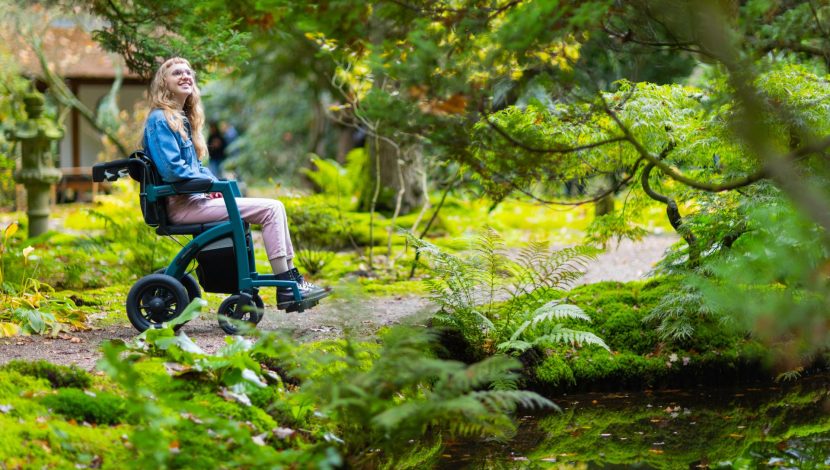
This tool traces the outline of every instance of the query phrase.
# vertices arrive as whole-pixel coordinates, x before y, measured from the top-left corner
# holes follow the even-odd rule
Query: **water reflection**
[[[830,468],[830,374],[804,378],[792,385],[730,389],[701,388],[696,390],[572,395],[555,399],[563,412],[539,416],[525,416],[520,419],[520,427],[515,439],[507,443],[485,442],[457,442],[449,446],[437,468],[453,469],[522,468],[631,468],[654,469],[703,468]]]

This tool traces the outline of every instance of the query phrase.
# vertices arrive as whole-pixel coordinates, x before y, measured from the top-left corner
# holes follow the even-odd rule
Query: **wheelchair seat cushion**
[[[156,233],[160,235],[198,235],[212,228],[227,222],[228,221],[219,221],[217,222],[212,222],[199,224],[161,225],[156,228]],[[250,224],[243,222],[244,229],[247,234],[250,230]]]

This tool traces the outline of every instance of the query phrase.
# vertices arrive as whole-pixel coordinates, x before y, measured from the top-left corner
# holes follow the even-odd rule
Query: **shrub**
[[[328,203],[324,197],[304,197],[284,200],[294,243],[296,250],[332,250],[348,246],[351,223],[333,203]]]

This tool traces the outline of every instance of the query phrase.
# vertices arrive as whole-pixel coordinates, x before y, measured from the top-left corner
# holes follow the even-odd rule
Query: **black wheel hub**
[[[167,307],[166,303],[162,298],[158,297],[153,297],[147,305],[148,309],[152,316],[156,317],[158,316],[162,316],[167,313]]]

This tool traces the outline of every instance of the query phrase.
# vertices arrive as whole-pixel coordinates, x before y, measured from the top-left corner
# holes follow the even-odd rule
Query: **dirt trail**
[[[280,330],[297,339],[305,341],[340,335],[346,329],[359,335],[371,333],[381,326],[404,322],[418,323],[426,319],[434,308],[426,299],[416,296],[356,299],[328,298],[314,309],[301,313],[285,313],[266,307],[266,314],[259,327],[265,330]],[[54,338],[39,336],[0,338],[0,364],[15,359],[35,360],[43,359],[60,364],[73,364],[91,371],[100,356],[99,347],[104,340],[119,339],[130,340],[137,333],[126,320],[126,313],[123,323],[83,332],[73,332]],[[677,240],[674,236],[652,235],[637,243],[626,241],[602,254],[589,268],[581,283],[591,283],[606,280],[626,281],[644,278],[662,255],[666,248]],[[210,312],[184,326],[183,331],[206,352],[215,352],[224,345],[225,335],[216,322],[215,312]]]

